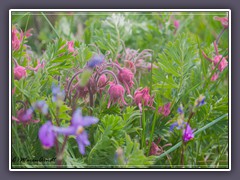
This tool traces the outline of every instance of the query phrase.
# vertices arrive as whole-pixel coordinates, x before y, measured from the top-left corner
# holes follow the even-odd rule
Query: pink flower
[[[150,150],[149,155],[159,155],[163,152],[161,150],[155,142],[152,142]]]
[[[146,87],[147,88],[143,88],[142,90],[137,89],[134,94],[134,101],[139,108],[142,113],[142,105],[152,107],[153,101],[153,97],[151,97],[149,93],[149,89]]]
[[[17,65],[14,69],[14,77],[15,79],[20,80],[22,78],[27,76],[26,68],[22,66]]]
[[[165,117],[169,115],[170,113],[170,111],[171,103],[166,103],[168,104],[163,105],[165,106],[159,107],[158,112],[164,115]]]
[[[34,29],[30,28],[32,29],[27,30],[25,34],[27,38],[31,36],[32,36],[32,35],[31,31]]]
[[[98,87],[100,88],[106,85],[107,81],[107,78],[105,74],[102,74],[99,79],[98,82]]]
[[[130,87],[131,89],[134,84],[133,80],[134,76],[133,72],[126,68],[121,68],[123,69],[119,69],[118,78],[121,83],[123,83],[126,89],[128,94],[130,94]]]
[[[128,105],[127,104],[124,99],[124,95],[125,91],[122,85],[118,84],[117,84],[110,82],[110,86],[108,92],[110,96],[110,97],[107,108],[109,108],[112,102],[114,105],[117,101],[121,106],[123,102],[124,105]]]
[[[97,87],[98,85],[98,90],[100,94],[101,95],[102,95],[102,91],[103,91],[105,86],[108,84],[108,80],[105,74],[102,74],[99,79],[98,82]]]
[[[224,28],[228,28],[228,17],[219,17],[215,16],[214,19],[215,20],[220,21],[222,25]]]
[[[30,123],[37,123],[41,120],[33,120],[32,118],[33,108],[32,110],[31,108],[27,110],[23,109],[22,109],[17,112],[17,117],[12,116],[12,120],[16,121],[18,123],[24,123],[22,124],[26,125]]]
[[[21,43],[23,39],[23,34],[22,30],[20,34],[19,31],[14,27],[12,31],[12,49],[15,51],[19,50],[20,48]]]
[[[67,41],[68,48],[69,53],[70,52],[74,52],[74,41],[70,41],[68,43]]]
[[[213,73],[215,74],[211,77],[211,81],[216,81],[218,78],[218,73]]]
[[[219,71],[221,72],[228,66],[228,62],[225,57],[224,57],[221,55],[217,55],[215,56],[213,61],[215,66],[217,65],[219,61],[221,61],[218,66]]]
[[[174,20],[174,25],[176,29],[178,29],[180,24],[178,20]]]

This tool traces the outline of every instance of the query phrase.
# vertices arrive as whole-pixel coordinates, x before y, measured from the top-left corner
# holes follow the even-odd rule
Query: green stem
[[[59,39],[60,37],[56,30],[53,26],[52,24],[43,12],[41,12],[42,15],[51,27],[57,36]]]
[[[151,132],[148,146],[147,155],[149,155],[150,150],[153,139],[154,132],[157,118],[158,109],[156,108],[153,121]]]

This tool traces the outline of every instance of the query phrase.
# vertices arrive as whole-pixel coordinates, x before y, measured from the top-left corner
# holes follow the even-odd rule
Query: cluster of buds
[[[14,51],[18,51],[20,48],[24,38],[24,34],[21,29],[20,32],[17,30],[15,26],[12,29],[12,48]],[[25,37],[27,38],[33,35],[31,33],[32,29],[30,29],[25,32]]]
[[[211,76],[211,81],[213,81],[217,80],[218,77],[220,72],[222,72],[228,65],[228,61],[225,59],[228,57],[223,57],[223,56],[219,54],[218,47],[216,41],[214,41],[215,55],[213,59],[209,58],[205,53],[203,50],[202,53],[205,59],[212,63],[212,68],[211,68],[213,71],[216,67],[219,71],[219,72],[214,73],[212,77]]]
[[[134,85],[134,78],[135,70],[140,67],[139,62],[143,63],[143,59],[150,56],[149,50],[145,50],[140,53],[133,50],[127,49],[125,58],[129,59],[124,61],[126,67],[121,67],[118,62],[106,62],[104,55],[93,55],[84,68],[74,74],[70,81],[67,82],[66,90],[68,98],[71,99],[71,93],[75,90],[74,100],[77,100],[79,98],[86,98],[88,94],[89,97],[96,93],[102,94],[103,91],[106,86],[109,85],[108,91],[109,97],[107,108],[108,108],[112,105],[117,103],[122,106],[127,104],[124,98],[125,93],[134,100],[135,103],[139,108],[142,112],[142,105],[152,107],[153,103],[153,96],[150,96],[149,91],[147,87],[143,89],[137,89],[132,97],[131,93]],[[78,77],[78,74],[83,74],[84,72],[90,70],[92,73],[89,78],[87,83],[83,86],[81,86],[81,82],[83,80]],[[75,77],[77,81],[76,85],[72,84]],[[109,75],[113,77],[113,81],[110,82],[110,78]],[[108,69],[110,68],[115,68],[112,70]]]

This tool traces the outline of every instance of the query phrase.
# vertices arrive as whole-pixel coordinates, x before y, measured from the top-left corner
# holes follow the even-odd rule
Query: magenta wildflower
[[[43,124],[39,130],[38,135],[38,136],[44,149],[48,149],[54,146],[56,136],[53,130],[53,126],[54,127],[50,121],[47,121],[44,125]]]
[[[182,137],[184,142],[187,142],[194,138],[193,130],[191,128],[189,124],[187,124],[186,127],[186,129],[183,129],[183,137]]]
[[[110,97],[109,100],[107,108],[109,108],[112,102],[112,104],[114,104],[118,102],[120,105],[125,104],[123,105],[127,105],[127,104],[124,99],[124,96],[125,90],[123,86],[119,84],[117,84],[110,82],[110,86],[108,92]]]
[[[146,87],[147,88],[143,88],[142,90],[137,89],[134,94],[134,101],[139,108],[141,112],[142,110],[142,105],[152,107],[153,101],[153,97],[151,97],[149,93],[149,89]]]
[[[134,76],[133,72],[130,70],[126,68],[121,68],[123,69],[119,69],[118,78],[121,83],[123,83],[126,89],[128,94],[130,94],[130,87],[131,89],[134,84],[133,80]]]
[[[98,122],[98,119],[94,117],[88,116],[83,117],[80,108],[78,108],[74,113],[72,117],[71,124],[69,127],[58,127],[54,126],[53,129],[53,131],[59,134],[67,135],[71,135],[76,136],[76,140],[78,144],[79,150],[81,154],[85,154],[85,146],[91,145],[90,144],[90,142],[89,142],[87,133],[84,128],[85,127],[87,127]]]
[[[170,114],[170,110],[171,104],[170,102],[168,103],[163,106],[159,107],[158,112],[164,115],[165,117],[169,115]]]

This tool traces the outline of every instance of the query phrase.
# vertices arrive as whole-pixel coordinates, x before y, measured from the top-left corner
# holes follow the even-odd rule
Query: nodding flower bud
[[[147,88],[143,88],[142,90],[137,89],[134,94],[134,101],[138,106],[140,110],[141,112],[142,110],[142,105],[152,107],[153,101],[153,97],[151,97],[149,93],[149,89],[146,87]]]
[[[214,19],[215,20],[220,21],[222,25],[224,28],[228,28],[228,17],[219,17],[215,16]]]
[[[119,70],[118,77],[119,81],[124,84],[124,85],[126,89],[128,94],[130,94],[130,87],[131,89],[134,84],[133,80],[134,76],[133,72],[126,68],[123,68]]]
[[[105,86],[107,82],[107,78],[105,74],[102,74],[99,79],[98,83],[98,87],[101,88]]]
[[[19,80],[22,78],[27,76],[26,68],[22,66],[17,65],[14,69],[14,79]]]
[[[109,108],[112,102],[114,105],[116,102],[120,102],[119,103],[121,106],[122,104],[127,105],[127,104],[124,99],[124,95],[125,91],[123,86],[119,84],[117,84],[110,82],[110,86],[108,92],[110,96],[107,108]]]
[[[170,113],[170,111],[171,103],[168,103],[163,106],[159,107],[158,112],[164,115],[165,117],[169,115]]]
[[[25,125],[31,123],[37,123],[41,120],[33,120],[32,117],[33,110],[34,109],[30,108],[26,110],[24,109],[22,109],[17,112],[17,117],[14,117],[13,115],[12,120],[14,120],[18,123],[23,123]]]
[[[136,72],[136,68],[133,62],[129,60],[125,60],[124,62],[124,66],[132,71],[133,74],[137,73]]]

